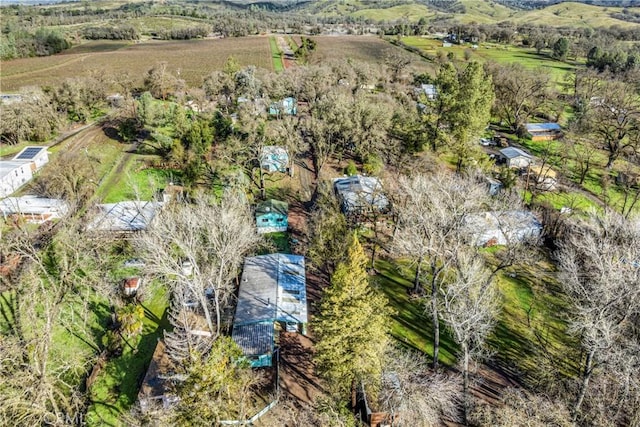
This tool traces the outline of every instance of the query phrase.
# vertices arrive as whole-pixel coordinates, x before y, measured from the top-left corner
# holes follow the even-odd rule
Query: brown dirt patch
[[[315,373],[315,366],[313,362],[313,341],[308,337],[299,334],[282,332],[280,335],[280,388],[283,393],[301,402],[308,403],[313,403],[317,397],[323,393],[323,389],[321,384]]]

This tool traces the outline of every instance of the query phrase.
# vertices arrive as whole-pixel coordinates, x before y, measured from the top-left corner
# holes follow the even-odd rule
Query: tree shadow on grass
[[[376,261],[376,268],[379,272],[376,278],[379,287],[386,296],[391,307],[396,312],[392,316],[398,326],[393,334],[400,343],[416,348],[432,357],[433,353],[433,334],[432,321],[425,311],[424,299],[412,299],[407,291],[412,287],[411,281],[407,280],[393,263],[386,261]],[[440,322],[440,362],[448,364],[455,360],[458,351],[458,347],[446,331],[445,325]]]

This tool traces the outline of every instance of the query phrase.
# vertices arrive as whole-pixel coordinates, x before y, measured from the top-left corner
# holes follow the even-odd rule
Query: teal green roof
[[[269,199],[265,201],[258,204],[256,208],[256,215],[262,215],[267,213],[271,213],[275,212],[286,216],[288,215],[288,205],[286,202],[273,199]]]

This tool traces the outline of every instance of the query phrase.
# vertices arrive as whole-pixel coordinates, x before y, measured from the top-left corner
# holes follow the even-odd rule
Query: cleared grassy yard
[[[524,381],[535,381],[547,374],[544,370],[553,363],[554,369],[564,375],[572,375],[576,366],[572,356],[579,354],[575,342],[567,333],[567,325],[563,315],[567,309],[562,297],[552,264],[545,260],[531,265],[514,267],[507,273],[499,274],[496,280],[503,304],[494,329],[488,340],[489,348],[498,355],[495,361],[507,372]],[[408,292],[412,286],[413,268],[404,261],[378,260],[375,267],[379,273],[373,280],[387,297],[394,312],[391,328],[393,336],[404,345],[419,350],[432,357],[433,353],[431,318],[425,311],[425,299],[411,298]],[[440,361],[449,366],[455,365],[458,347],[448,334],[445,325],[441,323],[441,338]],[[493,262],[492,250],[487,250],[485,254],[489,262]]]
[[[131,408],[136,401],[139,387],[148,367],[158,340],[163,337],[163,331],[170,328],[166,311],[169,299],[167,290],[160,284],[156,282],[152,282],[148,291],[149,297],[141,303],[145,313],[143,331],[137,339],[130,342],[134,349],[124,344],[122,356],[109,360],[91,388],[90,393],[91,404],[87,414],[87,423],[91,426],[105,425],[118,426],[127,424],[122,418]]]

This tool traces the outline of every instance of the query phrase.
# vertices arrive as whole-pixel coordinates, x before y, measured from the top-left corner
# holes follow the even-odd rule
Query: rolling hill
[[[271,4],[276,8],[286,6],[288,10],[294,10],[301,13],[321,17],[342,16],[379,21],[406,20],[414,22],[422,18],[429,20],[451,19],[458,22],[488,24],[509,21],[520,24],[530,23],[557,26],[597,27],[617,25],[624,28],[640,25],[618,19],[612,16],[623,11],[624,7],[599,6],[577,1],[566,1],[535,9],[525,9],[507,6],[510,2],[486,0],[323,0],[271,0]],[[266,4],[270,0],[225,0],[226,3],[232,3],[237,5]],[[640,6],[626,8],[631,12],[640,14]]]

